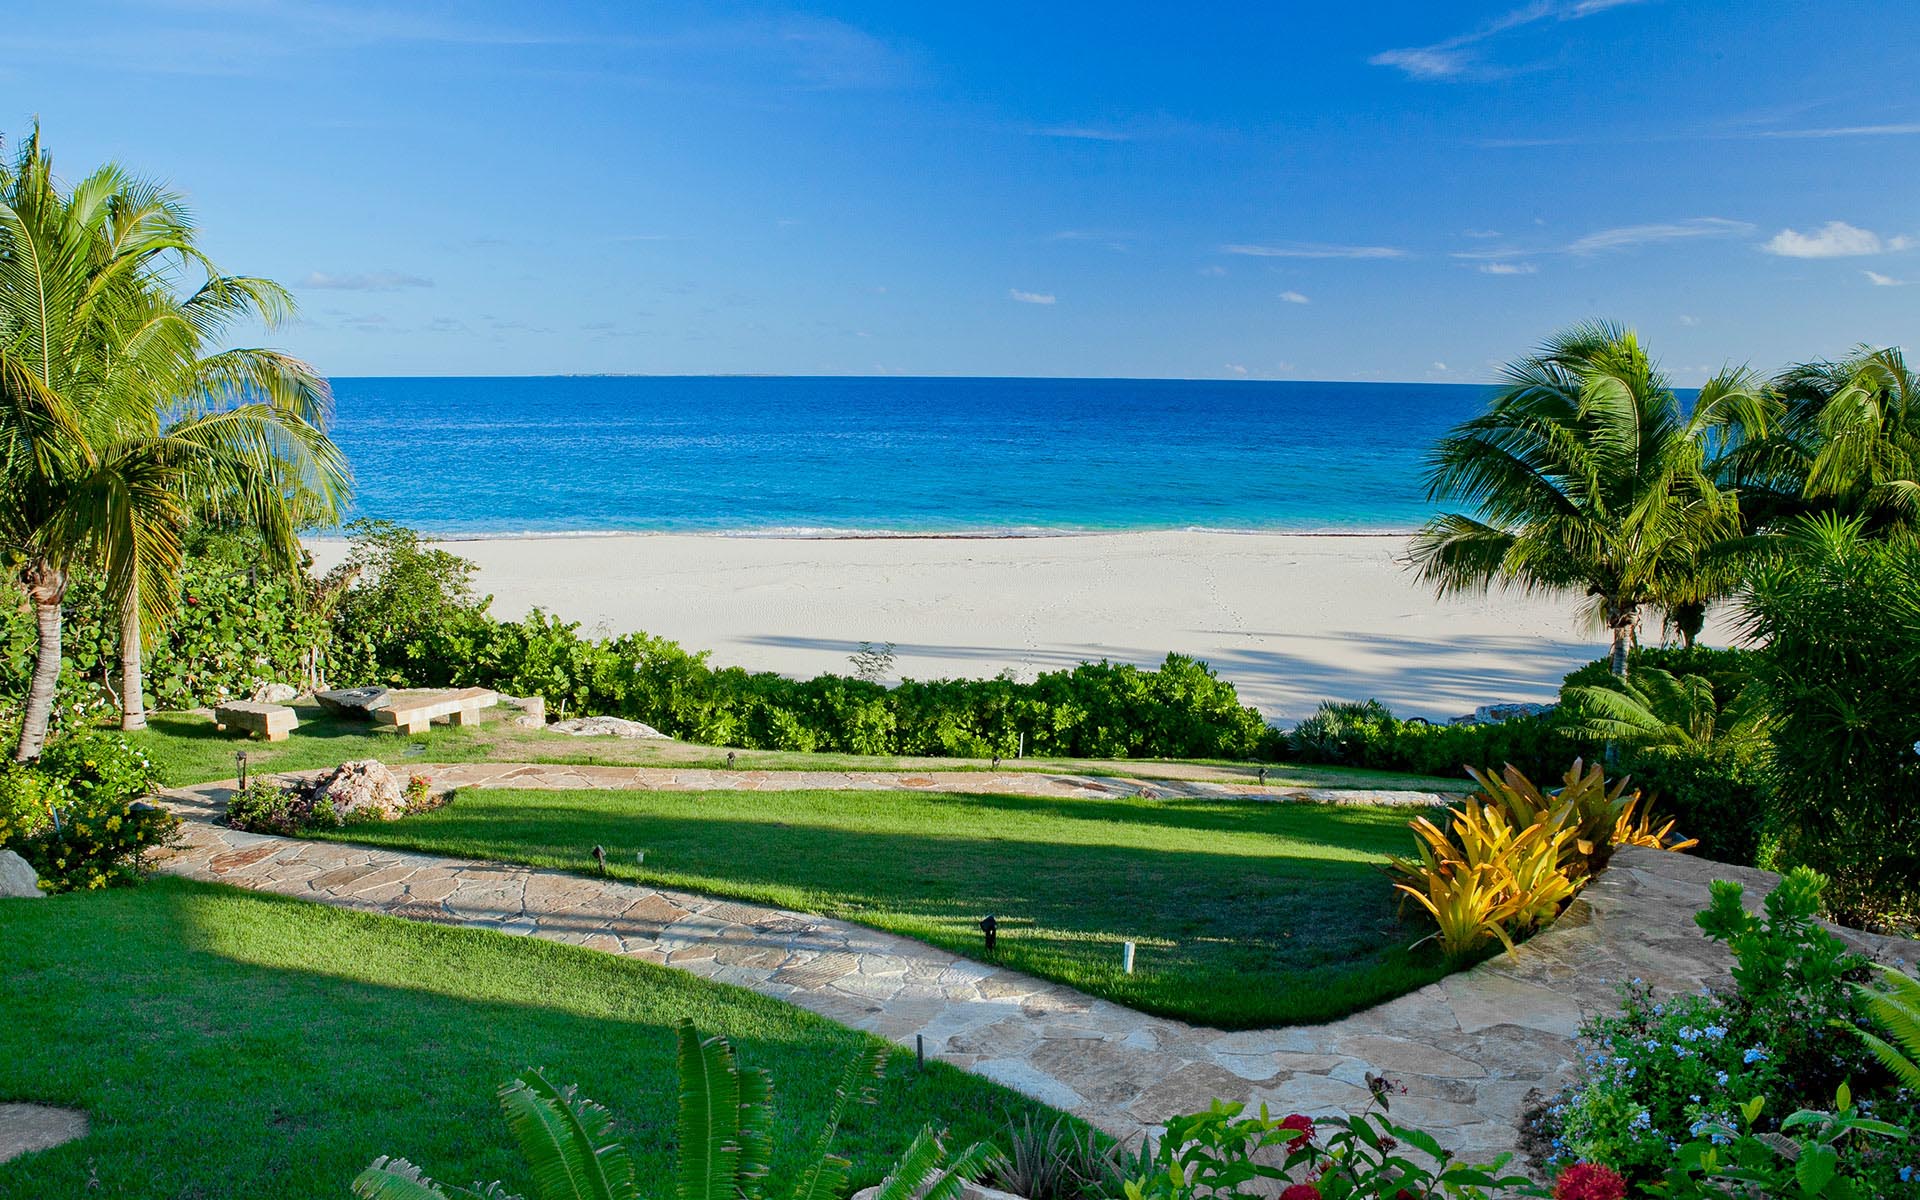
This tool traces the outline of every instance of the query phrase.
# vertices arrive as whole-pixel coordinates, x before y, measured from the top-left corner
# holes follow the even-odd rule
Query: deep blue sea
[[[357,474],[355,516],[385,517],[448,536],[632,530],[775,533],[1006,533],[1184,528],[1305,531],[1397,531],[1411,528],[1430,512],[1421,487],[1422,458],[1438,435],[1485,404],[1487,388],[1458,385],[1027,379],[740,377],[337,378],[335,433]]]

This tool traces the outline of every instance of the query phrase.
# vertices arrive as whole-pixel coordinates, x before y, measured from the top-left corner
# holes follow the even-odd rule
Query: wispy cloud
[[[1911,239],[1900,236],[1885,238],[1876,233],[1836,220],[1827,223],[1816,231],[1804,234],[1791,228],[1783,229],[1761,247],[1768,253],[1791,258],[1826,258],[1866,256],[1907,249],[1912,243]]]
[[[1500,261],[1492,261],[1479,264],[1477,268],[1481,273],[1499,276],[1509,276],[1530,275],[1536,273],[1537,267],[1531,263]]]
[[[1800,139],[1814,139],[1920,135],[1920,123],[1884,123],[1834,127],[1759,131],[1752,136],[1767,138]]]
[[[1430,82],[1489,76],[1502,72],[1485,64],[1483,44],[1508,32],[1547,21],[1574,22],[1614,8],[1628,6],[1641,0],[1534,0],[1474,29],[1428,45],[1382,51],[1368,60],[1371,65],[1396,68],[1411,78]]]
[[[1049,293],[1040,293],[1013,288],[1008,290],[1010,299],[1020,303],[1040,305],[1054,305],[1057,299],[1056,295]]]
[[[1222,253],[1241,256],[1279,258],[1322,259],[1388,259],[1406,257],[1407,251],[1398,247],[1295,242],[1269,244],[1230,244],[1219,247]]]
[[[1297,290],[1287,290],[1279,294],[1279,299],[1287,303],[1304,305],[1310,303],[1310,298]]]
[[[1875,286],[1885,287],[1904,286],[1907,281],[1895,278],[1869,269],[1862,272],[1865,277]]]
[[[1641,224],[1600,230],[1578,239],[1566,247],[1566,252],[1575,255],[1589,255],[1670,241],[1741,236],[1752,231],[1754,227],[1747,222],[1714,217],[1702,217],[1673,222]]]
[[[1034,135],[1043,137],[1100,142],[1125,142],[1133,140],[1135,135],[1124,130],[1077,124],[1063,124],[1038,127],[1032,130]]]
[[[1206,277],[1224,277],[1229,273],[1225,267],[1217,264],[1210,264],[1199,268],[1199,274]]]
[[[306,289],[327,290],[383,291],[433,287],[435,283],[429,278],[393,271],[337,274],[315,271],[304,278],[298,286]]]

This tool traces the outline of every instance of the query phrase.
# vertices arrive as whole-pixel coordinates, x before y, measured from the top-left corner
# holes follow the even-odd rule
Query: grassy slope
[[[775,1084],[779,1177],[791,1177],[797,1153],[817,1128],[858,1033],[746,991],[568,946],[376,917],[161,878],[137,889],[0,905],[0,1098],[76,1105],[92,1115],[90,1138],[0,1166],[0,1197],[344,1197],[350,1178],[380,1152],[405,1155],[454,1184],[501,1177],[527,1188],[493,1097],[500,1081],[532,1064],[609,1106],[634,1151],[646,1194],[666,1195],[677,1088],[671,1027],[684,1015],[733,1039],[747,1065],[768,1068]],[[856,1109],[839,1145],[855,1159],[857,1183],[871,1183],[924,1121],[948,1123],[962,1140],[993,1136],[1007,1115],[1039,1109],[1011,1092],[936,1064],[917,1074],[909,1055],[895,1054],[879,1107]]]
[[[335,765],[349,758],[378,758],[389,761],[482,761],[725,767],[727,750],[671,741],[626,741],[604,738],[582,739],[516,728],[495,713],[478,728],[463,730],[436,725],[430,734],[412,739],[356,721],[334,719],[316,706],[300,705],[301,726],[288,742],[271,745],[216,733],[208,717],[189,713],[155,714],[149,731],[134,736],[175,786],[234,777],[234,751],[245,748],[256,769],[288,770]],[[1025,759],[1002,762],[1002,769],[1246,782],[1255,778],[1259,765],[1209,761]],[[790,770],[946,770],[989,769],[987,760],[866,756],[739,750],[735,762],[743,769]],[[1268,766],[1270,783],[1285,786],[1344,788],[1398,788],[1457,791],[1470,787],[1467,781],[1347,768],[1275,764]]]
[[[357,825],[333,835],[345,840],[585,870],[592,845],[605,846],[611,872],[623,878],[841,916],[981,957],[980,917],[991,912],[1001,921],[1000,962],[1147,1010],[1234,1027],[1319,1022],[1409,990],[1446,973],[1430,952],[1408,953],[1379,864],[1409,847],[1406,810],[1226,802],[954,796],[903,792],[656,792],[465,790],[445,809],[386,825]],[[1122,939],[1138,942],[1137,974],[1120,972]]]

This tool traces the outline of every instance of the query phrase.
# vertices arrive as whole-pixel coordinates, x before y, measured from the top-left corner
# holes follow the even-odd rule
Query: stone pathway
[[[1727,960],[1692,924],[1712,878],[1740,878],[1756,903],[1773,877],[1670,853],[1627,848],[1551,929],[1504,956],[1374,1008],[1324,1026],[1226,1032],[1139,1013],[1062,986],[963,958],[907,939],[823,917],[539,869],[244,833],[216,824],[228,787],[210,785],[165,797],[187,819],[184,842],[160,864],[168,873],[384,914],[548,938],[673,967],[775,997],[910,1047],[923,1037],[927,1054],[993,1079],[1127,1138],[1218,1097],[1268,1103],[1281,1113],[1351,1111],[1368,1103],[1367,1073],[1384,1073],[1406,1087],[1393,1112],[1474,1160],[1517,1148],[1519,1119],[1530,1092],[1556,1090],[1571,1079],[1575,1031],[1585,1017],[1615,1010],[1617,984],[1638,977],[1664,991],[1689,991],[1724,977]],[[579,780],[551,786],[634,786],[634,769],[447,767],[438,781],[530,786],[529,778]],[[687,787],[718,786],[696,772],[666,772]],[[985,787],[992,775],[963,773]]]
[[[0,1103],[0,1164],[27,1154],[48,1149],[85,1137],[90,1129],[86,1113],[71,1109],[30,1103]]]
[[[583,789],[712,790],[903,790],[1027,796],[1243,800],[1422,807],[1448,803],[1457,798],[1426,791],[1306,788],[1166,779],[1143,779],[1062,774],[1027,771],[963,771],[885,772],[724,770],[659,767],[479,763],[394,765],[432,773],[436,790],[467,787]]]

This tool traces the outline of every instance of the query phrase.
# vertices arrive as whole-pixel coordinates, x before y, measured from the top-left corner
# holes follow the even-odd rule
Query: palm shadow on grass
[[[1445,974],[1445,964],[1397,919],[1383,857],[1406,848],[1405,812],[1311,806],[853,793],[476,792],[463,792],[445,809],[386,825],[357,825],[324,835],[334,839],[592,873],[591,848],[603,847],[612,878],[840,917],[916,938],[969,957],[987,959],[977,922],[990,913],[1001,923],[998,951],[990,961],[1068,984],[1146,1011],[1235,1028],[1320,1022],[1411,990]],[[1121,970],[1121,943],[1137,942],[1136,973]],[[891,795],[902,804],[897,818],[886,810]]]
[[[74,1105],[89,1112],[94,1132],[80,1142],[0,1166],[0,1198],[86,1195],[281,1198],[344,1195],[347,1182],[377,1154],[403,1154],[453,1182],[498,1178],[525,1185],[493,1094],[515,1072],[536,1065],[611,1108],[651,1194],[667,1191],[677,1079],[672,1028],[684,1016],[735,1041],[746,1064],[772,1073],[778,1117],[802,1132],[818,1129],[840,1069],[864,1036],[769,998],[657,967],[539,940],[378,917],[165,877],[131,890],[62,896],[9,913],[0,958],[0,1097]],[[950,1126],[961,1140],[993,1136],[1007,1115],[1041,1110],[1034,1102],[936,1063],[919,1073],[904,1054],[894,1055],[879,1107],[856,1109],[840,1144],[869,1183],[927,1120]],[[806,1138],[776,1139],[777,1171],[791,1173]]]

